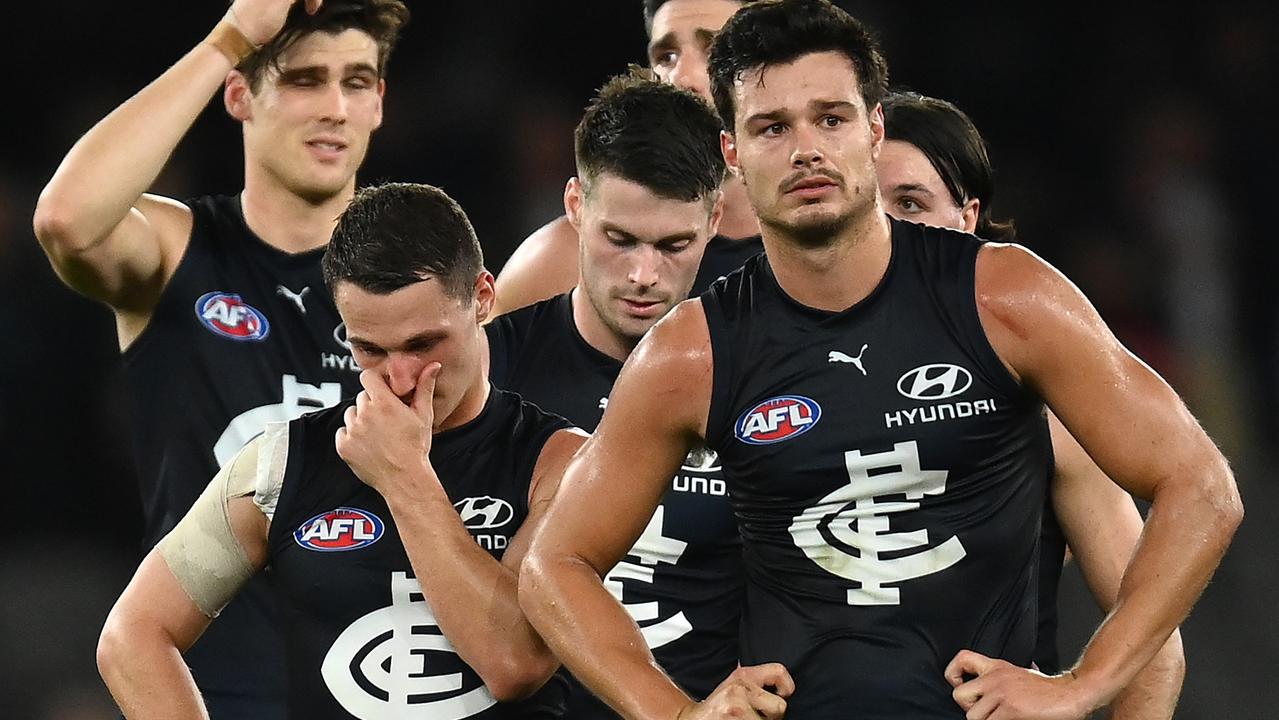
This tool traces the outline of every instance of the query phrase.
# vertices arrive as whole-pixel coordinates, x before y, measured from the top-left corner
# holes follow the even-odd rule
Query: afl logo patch
[[[918,367],[902,375],[897,384],[899,393],[905,397],[917,400],[941,400],[960,395],[972,385],[972,374],[965,368],[951,364],[938,363]]]
[[[262,312],[243,301],[239,295],[215,291],[203,295],[195,302],[195,313],[202,324],[212,332],[223,337],[243,341],[260,341],[266,338],[270,328],[268,320]]]
[[[360,549],[373,544],[383,535],[385,528],[383,521],[375,515],[363,510],[347,507],[341,507],[315,516],[304,523],[295,530],[294,539],[301,546],[307,549],[322,552],[336,552]]]
[[[763,445],[784,441],[805,433],[817,424],[821,416],[821,408],[814,400],[800,396],[779,396],[762,401],[741,416],[735,426],[735,435],[742,442],[754,445]]]

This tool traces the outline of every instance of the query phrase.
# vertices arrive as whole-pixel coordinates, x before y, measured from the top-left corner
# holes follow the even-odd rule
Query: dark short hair
[[[653,21],[657,11],[669,0],[642,0],[643,16],[646,32],[651,40]]]
[[[272,39],[238,65],[237,69],[248,78],[251,89],[256,93],[267,70],[277,68],[281,56],[302,38],[316,32],[336,35],[348,29],[360,30],[373,38],[378,48],[378,75],[384,76],[389,56],[397,41],[401,29],[409,21],[410,12],[402,0],[326,0],[314,16],[307,13],[303,2],[295,3],[290,10],[282,30]]]
[[[460,205],[439,188],[425,184],[388,183],[359,190],[340,218],[322,260],[324,280],[332,292],[339,282],[349,282],[371,293],[387,294],[429,278],[438,279],[446,295],[461,300],[473,299],[475,281],[483,268],[482,252],[473,227]]]
[[[725,128],[733,132],[735,115],[733,88],[736,82],[747,72],[779,64],[787,64],[805,55],[830,51],[842,53],[853,63],[859,82],[859,88],[867,110],[871,111],[887,91],[888,70],[876,40],[861,22],[827,0],[761,0],[748,4],[732,16],[716,36],[710,55],[709,70],[712,96]]]
[[[706,102],[692,93],[653,79],[648,72],[634,66],[627,72],[611,78],[590,102],[575,131],[575,152],[578,175],[588,193],[593,180],[605,171],[644,186],[661,197],[686,202],[711,196],[723,184],[725,164],[719,145],[720,124],[714,112]]]
[[[997,222],[993,220],[994,173],[985,142],[971,119],[952,102],[911,92],[892,92],[883,101],[886,139],[907,142],[921,151],[938,173],[955,203],[962,206],[969,199],[976,198],[980,205],[976,234],[982,238],[1003,242],[1012,242],[1016,236],[1013,221]]]
[[[643,17],[645,25],[646,32],[650,39],[652,38],[652,29],[654,18],[659,9],[670,0],[642,0]],[[735,0],[740,4],[744,4],[747,0]]]

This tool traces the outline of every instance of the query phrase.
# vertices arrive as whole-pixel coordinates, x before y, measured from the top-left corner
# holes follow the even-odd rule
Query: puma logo
[[[828,353],[828,362],[833,363],[850,363],[856,366],[864,376],[868,374],[862,362],[862,356],[868,348],[868,344],[864,344],[856,357],[850,356],[842,352],[833,350]]]
[[[300,292],[294,293],[288,288],[282,285],[277,285],[277,294],[281,295],[295,303],[301,313],[305,315],[307,311],[304,302],[304,297],[310,290],[309,286],[303,288]]]

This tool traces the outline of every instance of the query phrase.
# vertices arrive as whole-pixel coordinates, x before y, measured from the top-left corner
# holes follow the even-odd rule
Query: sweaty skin
[[[1126,566],[1136,547],[1144,525],[1132,498],[1106,476],[1052,413],[1048,413],[1055,465],[1051,491],[1054,507],[1068,544],[1101,611],[1108,613],[1113,610]],[[982,206],[978,197],[957,203],[926,154],[913,144],[900,140],[886,140],[876,164],[880,190],[889,214],[905,220],[975,233]],[[1175,631],[1154,658],[1111,703],[1111,720],[1168,720],[1175,710],[1185,673],[1185,663],[1179,631]]]
[[[1079,718],[1113,698],[1151,659],[1188,612],[1217,565],[1243,515],[1238,493],[1227,463],[1166,382],[1121,346],[1077,288],[1047,264],[1019,246],[990,244],[978,253],[975,282],[980,321],[995,351],[1016,379],[1040,394],[1105,473],[1130,492],[1153,500],[1150,516],[1110,614],[1071,673],[1053,678],[962,650],[945,670],[958,704],[970,717]],[[733,693],[722,685],[705,703],[694,704],[654,666],[634,625],[600,583],[600,577],[636,540],[682,456],[704,436],[712,367],[706,319],[697,301],[686,301],[648,333],[622,371],[598,431],[568,470],[559,497],[534,541],[521,572],[521,603],[532,622],[568,668],[616,709],[633,717],[695,717]],[[891,246],[873,166],[883,138],[881,109],[864,107],[851,63],[836,53],[814,53],[746,75],[734,90],[737,124],[723,139],[726,161],[743,175],[762,224],[765,249],[779,286],[792,298],[811,307],[842,311],[870,293],[886,270]],[[606,519],[593,511],[606,503],[616,510]]]

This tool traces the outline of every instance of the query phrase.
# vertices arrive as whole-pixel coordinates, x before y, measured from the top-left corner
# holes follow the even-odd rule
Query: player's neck
[[[635,347],[636,343],[618,335],[608,328],[578,286],[571,291],[570,300],[574,324],[579,334],[588,345],[607,356],[623,363]]]
[[[806,246],[775,227],[764,225],[762,235],[766,255],[773,273],[780,287],[792,299],[808,307],[835,312],[844,310],[860,302],[870,295],[879,284],[887,270],[891,256],[891,225],[879,205],[875,203],[863,214],[855,219],[831,242],[819,247]]]
[[[750,203],[744,184],[734,176],[730,176],[723,185],[724,203],[723,213],[718,229],[718,235],[736,240],[750,238],[760,234],[760,225],[756,214]]]
[[[481,374],[477,365],[477,371],[457,407],[441,422],[432,429],[433,434],[451,430],[471,422],[481,414],[488,399],[491,389],[488,379]]]
[[[259,171],[246,173],[245,188],[241,195],[241,203],[246,223],[253,232],[266,243],[287,253],[300,253],[325,246],[329,241],[338,219],[354,195],[354,177],[342,191],[319,202],[308,200],[267,178]]]

